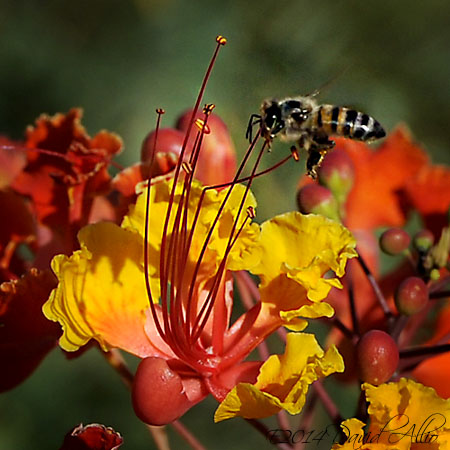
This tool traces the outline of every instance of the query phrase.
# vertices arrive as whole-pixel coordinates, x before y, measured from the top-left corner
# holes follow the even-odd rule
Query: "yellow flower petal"
[[[349,230],[337,223],[322,216],[308,215],[293,212],[278,216],[266,222],[262,225],[259,245],[261,254],[261,262],[250,271],[261,277],[261,284],[260,289],[262,301],[274,304],[285,320],[292,320],[295,314],[305,317],[314,317],[329,316],[333,314],[332,307],[320,302],[326,298],[332,286],[340,288],[341,284],[337,278],[329,277],[330,271],[334,272],[338,277],[344,275],[347,259],[357,256],[355,249],[356,242]]]
[[[336,444],[332,446],[332,450],[356,450],[354,449],[363,450],[400,450],[398,447],[381,443],[378,443],[377,435],[369,434],[364,430],[365,424],[358,419],[352,418],[354,419],[348,419],[342,422],[341,427],[347,438],[346,442],[342,445]]]
[[[124,230],[112,223],[105,222],[87,226],[81,230],[78,236],[82,250],[77,251],[70,257],[59,255],[52,260],[52,268],[59,280],[59,284],[43,307],[43,311],[48,319],[60,322],[64,331],[60,341],[60,346],[67,351],[74,351],[88,342],[91,338],[95,338],[105,350],[109,347],[119,347],[140,356],[147,355],[149,343],[144,330],[145,320],[145,311],[148,307],[148,300],[144,281],[143,264],[143,248],[141,236]]]
[[[368,409],[372,427],[383,428],[388,422],[390,430],[398,428],[399,433],[413,432],[418,433],[422,424],[426,424],[430,417],[433,421],[428,428],[428,432],[441,425],[435,434],[439,436],[437,441],[442,449],[450,445],[450,399],[446,400],[439,397],[433,388],[424,386],[410,379],[402,378],[398,382],[383,384],[377,387],[369,384],[363,384],[362,388],[366,393],[366,398],[370,405]],[[405,416],[410,420],[406,426]],[[410,428],[415,423],[414,429]],[[410,439],[406,437],[403,441]]]
[[[292,414],[298,414],[304,405],[309,385],[319,378],[325,377],[334,372],[342,372],[344,368],[343,361],[336,348],[332,346],[325,354],[312,334],[298,333],[290,333],[287,337],[285,355],[273,355],[262,365],[257,381],[254,385],[246,383],[240,383],[231,390],[215,412],[215,422],[238,416],[249,418],[261,418],[270,416],[283,409]]]
[[[438,396],[433,388],[427,387],[409,379],[402,378],[399,381],[375,386],[366,383],[361,386],[365,391],[367,400],[370,404],[368,410],[370,421],[369,429],[362,430],[362,422],[352,419],[343,422],[342,426],[348,438],[344,445],[334,445],[333,449],[348,450],[358,448],[362,450],[396,450],[445,450],[450,449],[450,400],[443,399]]]
[[[207,249],[203,257],[199,272],[196,277],[196,282],[203,285],[213,277],[224,257],[230,234],[239,209],[241,210],[236,230],[240,228],[247,216],[246,210],[249,206],[256,207],[256,201],[250,190],[242,208],[241,203],[246,187],[241,185],[235,185],[220,215],[220,219],[214,229],[206,245]],[[150,201],[149,240],[150,245],[149,272],[152,279],[159,280],[159,260],[163,231],[172,185],[172,181],[157,183],[151,188]],[[209,230],[216,218],[219,209],[227,194],[229,189],[218,191],[211,189],[206,191],[202,202],[198,219],[195,224],[195,230],[187,263],[183,269],[185,273],[185,280],[191,280],[201,251],[206,241]],[[248,269],[258,263],[260,256],[255,246],[259,233],[259,225],[248,222],[244,227],[227,258],[226,267],[230,270],[239,270]],[[123,228],[139,233],[143,237],[145,222],[145,211],[147,199],[146,189],[144,190],[121,224]],[[187,211],[187,231],[191,230],[202,193],[203,187],[198,181],[194,181],[190,188],[189,201]],[[174,227],[174,221],[184,185],[180,182],[177,186],[171,216],[168,227],[169,232],[167,238],[170,239],[170,232]],[[159,286],[155,284],[154,296],[159,297]]]

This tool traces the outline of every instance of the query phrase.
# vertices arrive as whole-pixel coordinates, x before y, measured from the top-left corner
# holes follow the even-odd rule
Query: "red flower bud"
[[[381,384],[389,380],[397,368],[399,360],[399,353],[397,345],[390,335],[380,330],[371,330],[361,337],[357,347],[357,352],[359,371],[362,381],[377,385]]]
[[[318,172],[318,176],[320,184],[330,189],[338,201],[339,204],[343,204],[353,185],[355,175],[353,162],[346,152],[340,149],[336,149],[326,154],[324,159]]]
[[[400,228],[390,228],[383,233],[380,237],[380,248],[386,253],[390,255],[396,255],[401,253],[408,248],[410,243],[411,239],[408,233],[404,230]]]
[[[201,151],[195,173],[195,177],[206,185],[211,185],[220,184],[232,181],[236,171],[236,158],[235,149],[227,127],[220,117],[211,112],[207,120],[207,124],[203,138]],[[192,110],[188,110],[178,118],[176,128],[186,133],[192,114]],[[188,143],[188,149],[193,150],[193,146],[199,129],[194,122],[190,135]],[[199,110],[194,118],[204,120],[204,113]]]
[[[156,357],[149,357],[142,360],[138,367],[134,380],[132,390],[132,397],[133,407],[137,416],[145,423],[158,426],[167,424],[177,419],[181,416],[194,405],[205,397],[206,393],[201,382],[198,378],[193,378],[181,377],[176,371],[171,369],[166,360]]]
[[[156,131],[153,131],[147,135],[142,145],[141,152],[141,162],[149,162],[153,160],[151,170],[152,176],[157,176],[165,174],[171,171],[175,166],[181,151],[184,138],[184,133],[178,130],[171,128],[163,128],[158,131],[156,147],[155,145]],[[156,155],[152,156],[154,151]]]
[[[325,187],[312,183],[301,187],[297,193],[297,204],[300,212],[306,214],[311,213],[323,215],[331,219],[339,221],[339,216],[337,203],[331,191]]]
[[[399,312],[405,315],[412,315],[422,310],[427,304],[429,296],[427,287],[424,281],[418,277],[408,277],[400,283],[395,294],[395,303]]]
[[[416,233],[413,239],[413,243],[414,247],[418,252],[423,253],[427,252],[433,245],[434,241],[434,236],[432,232],[429,230],[425,229]]]

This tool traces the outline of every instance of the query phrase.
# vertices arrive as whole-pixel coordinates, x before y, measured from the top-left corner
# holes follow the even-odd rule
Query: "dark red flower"
[[[123,444],[123,439],[120,434],[113,429],[100,424],[90,424],[84,426],[80,424],[67,434],[61,447],[60,450],[116,450]]]

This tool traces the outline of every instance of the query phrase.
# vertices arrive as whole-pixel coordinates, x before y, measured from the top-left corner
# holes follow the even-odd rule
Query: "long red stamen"
[[[214,278],[213,286],[209,291],[206,299],[200,310],[192,327],[191,342],[195,342],[200,336],[207,322],[216,303],[215,302],[219,289],[222,284],[223,278],[226,268],[226,264],[227,258],[233,246],[244,227],[247,223],[249,216],[247,216],[238,230],[231,243],[228,245],[224,255]],[[217,347],[222,345],[223,337],[223,332],[221,333],[215,328],[213,331],[213,347],[216,352],[221,350]]]
[[[177,164],[175,170],[162,233],[160,256],[160,278],[161,306],[164,324],[165,335],[162,335],[176,354],[180,355],[189,350],[183,332],[183,324],[187,317],[183,313],[181,293],[182,282],[184,273],[184,259],[187,230],[187,214],[190,191],[195,165],[203,135],[207,129],[205,124],[194,145],[189,164],[183,165],[189,139],[197,111],[203,95],[220,47],[226,43],[226,38],[217,37],[217,45],[207,70],[198,95],[187,129]],[[175,199],[175,194],[182,167],[186,172],[185,181],[173,221],[173,226],[169,236],[169,230]],[[158,332],[162,332],[161,325],[157,321],[156,311],[153,315],[158,328]]]
[[[217,58],[220,47],[226,44],[226,39],[222,36],[218,36],[216,39],[217,45],[208,67],[198,94],[187,129],[180,154],[178,163],[175,169],[174,178],[164,225],[163,230],[163,236],[161,246],[160,275],[167,273],[166,272],[165,267],[165,258],[164,260],[166,243],[165,237],[167,234],[168,226],[175,194],[175,191],[178,180],[188,141],[198,108],[203,97],[204,92],[215,62]]]
[[[146,193],[147,197],[146,203],[145,218],[144,241],[144,269],[146,289],[152,315],[156,328],[162,339],[168,343],[168,338],[162,328],[157,315],[156,309],[151,291],[149,272],[149,257],[148,253],[149,241],[149,235],[150,205],[150,197],[152,173],[150,172],[148,177],[148,181]],[[154,160],[157,138],[160,126],[161,118],[162,114],[164,114],[164,110],[160,109],[157,109],[157,121],[155,137],[150,166],[153,164]]]
[[[184,252],[187,233],[188,217],[188,209],[193,174],[198,156],[206,126],[206,117],[195,140],[193,152],[197,154],[192,163],[182,163],[182,167],[186,173],[182,192],[178,204],[175,217],[168,249],[166,263],[167,273],[161,276],[161,280],[166,280],[162,289],[166,296],[165,289],[170,281],[170,291],[168,292],[169,302],[168,308],[166,297],[162,303],[163,314],[168,317],[169,329],[165,330],[172,335],[175,346],[177,347],[172,349],[178,354],[186,356],[192,353],[190,346],[186,340],[186,336],[183,325],[186,321],[183,306],[183,278],[185,274],[184,268],[187,262],[188,250]]]
[[[247,150],[245,155],[236,173],[234,180],[230,183],[230,187],[220,205],[211,226],[205,239],[203,247],[199,256],[198,262],[194,270],[187,299],[186,316],[191,317],[192,302],[195,285],[194,283],[200,267],[200,263],[203,258],[208,243],[217,224],[221,214],[232,192],[232,190],[235,185],[237,180],[247,163],[259,137],[259,132]],[[198,221],[202,204],[207,191],[213,187],[205,187],[202,191],[196,210],[187,243],[187,248],[190,248],[192,241],[195,228]],[[186,323],[186,334],[190,335],[190,322],[189,319]],[[261,150],[261,152],[265,149],[265,143]]]
[[[230,232],[226,249],[222,260],[215,278],[215,283],[221,278],[225,267],[226,260],[230,252],[232,247],[236,241],[237,235],[235,237],[236,228],[252,182],[265,149],[265,145],[263,145],[260,151],[254,166],[244,193],[241,199],[237,214],[236,215]],[[195,331],[195,324],[190,338],[194,341],[198,338],[206,323],[207,319],[211,312],[214,302],[211,301],[204,319],[203,320],[197,331]],[[197,274],[212,233],[212,226],[204,243],[198,260],[196,265],[195,274]],[[223,202],[223,207],[229,194],[233,187],[233,186],[231,186]],[[216,222],[212,225],[215,226],[221,213],[220,209],[216,217]],[[214,299],[212,291],[207,295],[211,300]],[[191,283],[191,290],[195,280],[194,276]],[[198,324],[200,315],[198,315],[196,321]],[[218,287],[213,294],[216,295]],[[239,232],[242,230],[242,226]]]

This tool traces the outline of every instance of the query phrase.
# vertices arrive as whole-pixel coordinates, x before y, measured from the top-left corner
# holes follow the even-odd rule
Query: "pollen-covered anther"
[[[247,209],[247,214],[250,219],[254,219],[256,217],[256,213],[254,207],[250,206]]]
[[[227,43],[227,39],[223,36],[222,35],[218,35],[216,38],[216,42],[221,45],[225,45]]]
[[[157,114],[161,115],[165,114],[165,110],[162,108],[157,108],[156,111]]]
[[[188,174],[188,175],[192,173],[193,169],[191,164],[187,162],[183,162],[182,164],[182,168],[185,173]]]
[[[293,158],[296,162],[298,162],[300,158],[299,157],[298,149],[294,146],[291,146],[290,150],[292,154]]]
[[[210,132],[211,132],[209,127],[205,122],[205,121],[199,118],[197,120],[196,118],[195,124],[199,130],[205,134],[210,134]]]
[[[207,115],[211,114],[216,105],[212,103],[210,104],[205,104],[204,108],[203,109],[203,113]]]

